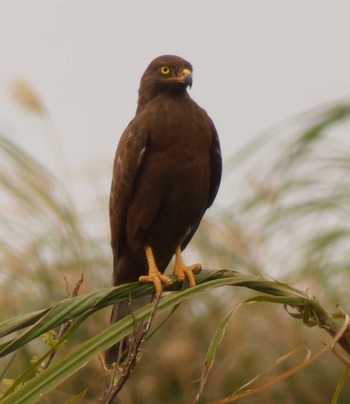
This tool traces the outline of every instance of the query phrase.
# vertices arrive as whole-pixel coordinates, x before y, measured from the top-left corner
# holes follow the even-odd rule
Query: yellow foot
[[[145,248],[146,257],[148,262],[149,269],[148,267],[148,275],[144,275],[139,277],[139,282],[144,283],[153,283],[156,291],[156,295],[158,298],[161,294],[163,289],[163,285],[168,286],[173,283],[170,277],[167,276],[160,273],[155,262],[154,256],[151,247],[147,246]]]
[[[189,284],[190,287],[197,285],[196,284],[194,276],[194,273],[198,273],[201,269],[202,267],[200,263],[197,263],[190,266],[185,266],[182,259],[181,250],[179,246],[176,251],[175,260],[174,274],[175,274],[180,282],[183,282],[187,277]]]
[[[151,274],[139,277],[139,282],[144,283],[153,283],[156,291],[156,295],[158,298],[161,294],[163,289],[163,285],[166,286],[170,285],[173,283],[170,277],[167,276],[162,274],[158,271]]]

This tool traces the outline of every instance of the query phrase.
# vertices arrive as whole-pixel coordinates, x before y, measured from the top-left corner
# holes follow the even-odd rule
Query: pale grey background
[[[194,66],[194,85],[190,94],[213,118],[219,131],[225,161],[249,139],[270,126],[311,107],[348,96],[350,87],[350,2],[346,0],[325,1],[265,0],[172,1],[62,0],[0,0],[0,132],[21,144],[44,163],[55,170],[77,199],[83,194],[88,195],[86,204],[95,196],[94,187],[103,194],[108,192],[111,167],[117,142],[123,130],[134,114],[140,76],[153,57],[166,53],[176,54],[187,58]],[[50,120],[22,110],[12,99],[9,90],[11,79],[22,78],[37,91],[49,112]],[[93,187],[89,189],[79,180],[87,171]],[[57,153],[57,144],[62,149]]]

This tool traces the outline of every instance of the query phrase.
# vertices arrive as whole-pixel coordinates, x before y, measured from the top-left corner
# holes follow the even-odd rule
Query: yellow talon
[[[145,251],[148,264],[148,275],[144,275],[139,277],[139,282],[144,283],[149,283],[149,282],[153,283],[156,291],[156,295],[158,298],[161,294],[163,289],[163,285],[167,286],[173,283],[170,277],[163,275],[158,269],[154,257],[152,249],[150,246],[146,246]]]
[[[190,266],[185,266],[182,259],[181,250],[179,246],[176,251],[175,258],[175,262],[174,273],[177,277],[180,282],[183,282],[187,276],[189,283],[190,288],[191,287],[196,285],[196,284],[194,276],[194,273],[198,273],[201,269],[202,267],[200,263],[197,263]]]

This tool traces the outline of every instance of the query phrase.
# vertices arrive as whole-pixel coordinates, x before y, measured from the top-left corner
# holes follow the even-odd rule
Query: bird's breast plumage
[[[140,117],[136,117],[134,124],[137,129],[139,124],[138,120],[149,123],[147,127],[148,137],[147,150],[134,187],[135,191],[128,212],[126,227],[128,239],[141,241],[136,247],[140,251],[146,243],[154,247],[156,256],[164,256],[159,261],[169,262],[174,250],[188,234],[189,230],[196,226],[206,207],[209,189],[210,167],[210,149],[212,137],[210,124],[205,112],[201,109],[189,98],[180,103],[176,100],[164,100],[160,96],[145,107]]]

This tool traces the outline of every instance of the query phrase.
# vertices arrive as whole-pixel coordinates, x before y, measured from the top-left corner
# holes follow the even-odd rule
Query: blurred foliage
[[[344,102],[310,111],[261,135],[226,163],[224,180],[220,191],[226,201],[223,207],[214,206],[206,216],[190,247],[191,254],[198,256],[205,267],[233,269],[249,274],[277,279],[314,295],[332,311],[338,303],[349,312],[349,237],[350,105]],[[321,329],[308,327],[290,317],[281,306],[263,302],[238,305],[253,295],[247,289],[222,287],[201,294],[183,303],[145,345],[141,360],[119,396],[119,403],[186,403],[194,400],[198,391],[205,358],[213,337],[219,335],[222,340],[199,402],[207,402],[224,398],[272,365],[280,358],[302,346],[316,353],[323,345],[319,341],[332,341]],[[103,237],[95,237],[86,231],[87,216],[82,217],[76,202],[71,200],[63,181],[56,177],[17,145],[1,135],[0,142],[0,262],[1,321],[46,307],[70,295],[82,273],[85,281],[79,293],[88,293],[107,286],[111,273],[108,228]],[[339,383],[345,382],[337,403],[346,403],[350,394],[348,374],[343,379],[345,367],[336,356],[329,352],[291,377],[251,397],[240,399],[241,403],[330,403]],[[110,374],[104,370],[97,356],[41,402],[64,403],[77,397],[77,402],[96,402],[109,382]],[[0,376],[5,379],[0,388],[3,393],[14,378],[30,366],[30,361],[46,352],[47,347],[41,339],[35,339],[14,355],[0,359]],[[74,347],[101,332],[108,325],[109,309],[94,314],[84,322],[74,335],[74,339],[58,350],[54,362],[73,351]],[[235,308],[222,336],[218,330],[227,314]],[[168,314],[162,313],[155,318],[155,325],[160,323]],[[96,195],[103,201],[106,210],[108,195]],[[92,212],[95,221],[102,212]],[[288,362],[280,364],[285,371],[289,366]]]

